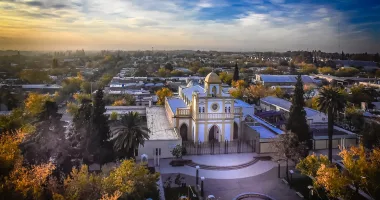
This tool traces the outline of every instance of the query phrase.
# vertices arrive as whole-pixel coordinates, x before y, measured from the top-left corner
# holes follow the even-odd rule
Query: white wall
[[[198,141],[204,142],[205,140],[205,136],[204,129],[205,125],[203,124],[198,124]]]
[[[141,155],[145,154],[148,155],[148,159],[153,159],[155,154],[155,149],[157,148],[161,148],[161,158],[172,158],[171,150],[177,145],[181,145],[182,143],[183,142],[179,139],[177,140],[146,140],[144,144],[144,146],[139,146],[138,153],[138,157],[137,155],[136,160],[140,160],[141,159]]]
[[[225,124],[225,130],[224,128],[225,134],[225,135],[224,139],[230,141],[232,137],[231,128],[231,124]]]
[[[310,117],[308,117],[308,119],[312,119],[312,123],[327,123],[328,121],[327,116],[324,114],[316,114],[318,115],[314,115]]]
[[[209,100],[208,98],[208,103],[207,107],[208,109],[208,113],[224,113],[224,107],[222,108],[223,105],[222,100],[217,100],[219,99],[214,100],[210,98]],[[212,108],[212,106],[214,103],[218,103],[219,107],[218,106],[218,110],[214,111]]]

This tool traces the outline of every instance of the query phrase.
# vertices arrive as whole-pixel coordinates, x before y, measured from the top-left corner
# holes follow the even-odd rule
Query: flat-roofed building
[[[270,75],[260,74],[256,74],[256,76],[254,80],[252,82],[258,83],[268,87],[273,86],[293,86],[296,84],[297,80],[296,81],[297,75]],[[307,85],[317,85],[317,82],[311,77],[306,75],[302,75],[301,77],[304,84]]]

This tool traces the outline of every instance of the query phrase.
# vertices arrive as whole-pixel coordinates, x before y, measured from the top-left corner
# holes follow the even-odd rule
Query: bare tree
[[[274,147],[279,157],[280,158],[286,161],[286,174],[288,181],[289,179],[288,168],[288,163],[289,159],[293,161],[296,161],[303,157],[303,156],[307,150],[306,146],[304,142],[300,142],[297,135],[296,134],[291,132],[287,132],[287,133],[279,135],[278,137],[273,144]]]

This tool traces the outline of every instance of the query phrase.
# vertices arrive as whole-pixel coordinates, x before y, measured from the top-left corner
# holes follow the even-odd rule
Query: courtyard
[[[204,184],[204,196],[213,195],[218,199],[223,200],[229,200],[233,199],[240,194],[250,192],[258,193],[266,195],[278,200],[300,199],[292,189],[278,178],[278,167],[277,163],[270,160],[265,160],[257,159],[258,154],[252,153],[248,153],[244,154],[231,154],[213,155],[191,156],[185,156],[184,159],[191,159],[194,163],[198,163],[203,166],[213,166],[215,170],[199,169],[199,177],[205,177]],[[171,159],[163,159],[160,163],[161,167],[155,167],[160,170],[162,183],[170,177],[174,177],[178,174],[185,178],[184,182],[188,185],[194,186],[196,182],[196,168],[192,166],[175,167],[171,167],[169,163]],[[281,164],[281,176],[285,177],[285,167]],[[236,169],[230,170],[223,168],[229,166],[236,166]],[[248,162],[256,159],[256,161],[252,163]],[[247,163],[251,163],[248,165],[244,165]]]

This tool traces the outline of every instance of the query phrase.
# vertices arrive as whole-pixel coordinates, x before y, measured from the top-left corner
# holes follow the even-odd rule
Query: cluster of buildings
[[[190,143],[194,145],[208,143],[218,143],[238,141],[250,141],[254,151],[258,153],[265,153],[274,152],[272,143],[279,135],[284,134],[284,127],[289,114],[291,102],[275,97],[268,97],[261,99],[259,105],[252,105],[234,98],[227,92],[223,90],[222,82],[217,74],[212,72],[205,77],[204,82],[191,81],[184,85],[179,86],[177,96],[166,98],[164,107],[150,106],[146,108],[145,115],[147,119],[147,125],[151,132],[152,136],[147,143],[139,148],[139,156],[144,155],[152,158],[156,156],[156,152],[161,152],[159,157],[164,158],[172,157],[171,150],[178,144],[185,144]],[[313,142],[313,149],[327,149],[327,125],[328,117],[323,113],[309,108],[305,108],[307,121],[310,127],[310,132]],[[333,142],[334,148],[338,148],[338,145],[345,146],[355,145],[357,143],[356,134],[338,127],[334,127],[334,133]],[[306,80],[310,80],[310,84],[315,84],[307,77],[302,77]],[[291,82],[293,77],[288,77],[287,82]],[[261,77],[261,81],[268,79]]]

